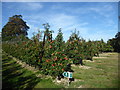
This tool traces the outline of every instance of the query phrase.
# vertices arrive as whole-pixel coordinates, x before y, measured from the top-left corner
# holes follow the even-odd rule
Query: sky
[[[75,29],[78,31],[79,31],[79,36],[85,39],[86,40],[99,40],[103,39],[105,42],[109,39],[114,38],[116,34],[118,31],[118,2],[2,2],[2,28],[8,21],[9,17],[11,17],[14,15],[22,15],[24,20],[30,28],[28,31],[28,36],[30,39],[33,35],[33,32],[37,32],[39,30],[44,30],[44,28],[42,25],[42,24],[49,23],[50,25],[50,30],[52,30],[54,31],[53,36],[53,38],[55,38],[58,32],[59,28],[62,28],[63,36],[65,41],[66,41],[70,38],[69,37]]]

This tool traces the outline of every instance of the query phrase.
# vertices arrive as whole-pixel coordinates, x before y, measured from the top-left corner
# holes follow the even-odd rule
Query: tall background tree
[[[29,28],[29,26],[27,26],[26,22],[22,19],[22,15],[15,15],[11,17],[9,17],[9,21],[7,23],[2,29],[2,40],[5,41],[10,40],[17,37],[21,36],[21,35],[26,37],[28,34],[27,32]]]
[[[114,49],[115,52],[119,52],[120,54],[120,32],[118,32],[115,36],[115,38],[109,39],[108,42]]]

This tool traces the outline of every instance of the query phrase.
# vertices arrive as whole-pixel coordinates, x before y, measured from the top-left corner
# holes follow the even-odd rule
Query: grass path
[[[36,77],[36,73],[35,73],[31,71],[21,67],[21,65],[17,64],[16,61],[15,61],[10,57],[4,53],[2,55],[2,68],[3,66],[2,71],[2,84],[3,84],[2,88],[7,90],[11,89],[22,90],[26,88],[32,88],[30,89],[37,88],[62,88],[62,86],[57,85],[53,83],[51,79],[45,79],[38,77]]]
[[[84,61],[85,65],[85,66],[82,67],[90,67],[88,68],[81,68],[81,66],[74,66],[71,68],[75,71],[73,75],[74,79],[75,78],[79,80],[77,82],[73,82],[69,87],[74,88],[72,87],[85,88],[117,88],[118,86],[118,54],[116,53],[103,53],[105,54],[100,54],[100,57],[98,58],[94,58],[94,62],[86,61],[86,60]],[[107,58],[102,58],[105,57]]]

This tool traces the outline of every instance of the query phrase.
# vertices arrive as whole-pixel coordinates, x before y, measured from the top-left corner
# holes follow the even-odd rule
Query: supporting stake
[[[69,77],[68,79],[68,87],[69,85]]]

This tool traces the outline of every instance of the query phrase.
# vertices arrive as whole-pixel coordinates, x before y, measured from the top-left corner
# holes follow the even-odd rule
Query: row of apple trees
[[[82,60],[85,59],[92,60],[93,56],[99,56],[99,53],[105,52],[109,52],[113,51],[113,49],[109,44],[104,42],[103,40],[99,41],[86,41],[82,38],[79,37],[79,33],[75,31],[70,36],[69,38],[65,43],[61,29],[59,29],[58,33],[55,39],[54,40],[52,36],[53,32],[50,28],[49,24],[44,24],[45,31],[39,31],[38,33],[34,35],[32,39],[29,39],[23,36],[21,36],[17,38],[15,38],[9,41],[3,41],[2,46],[3,50],[9,54],[30,65],[31,66],[32,66],[39,69],[42,73],[46,75],[50,75],[54,77],[59,76],[61,76],[64,71],[71,71],[71,67],[70,69],[67,65],[72,64],[79,64],[83,65],[83,64]]]

